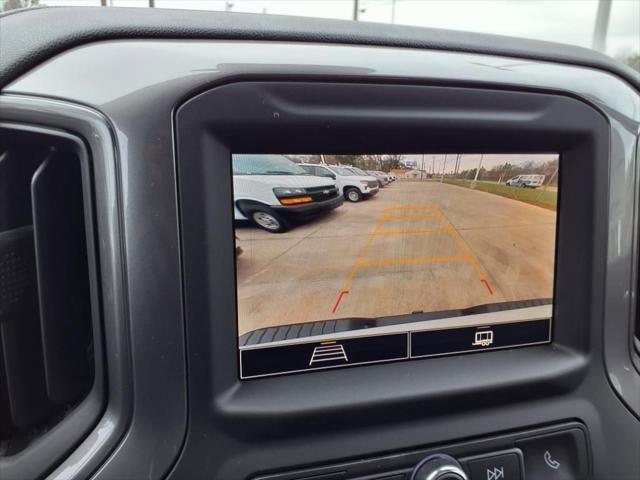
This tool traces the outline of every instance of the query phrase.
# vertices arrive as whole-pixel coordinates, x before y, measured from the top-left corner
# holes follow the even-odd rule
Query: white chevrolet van
[[[528,175],[520,175],[512,178],[506,181],[506,185],[511,186],[523,187],[528,188],[536,188],[543,185],[545,179],[545,175],[537,174],[530,174]]]
[[[378,179],[367,174],[360,174],[349,167],[344,167],[332,165],[318,164],[308,164],[304,163],[299,165],[310,174],[334,179],[339,192],[348,200],[352,202],[357,202],[363,199],[376,195],[379,190]]]
[[[312,175],[282,155],[233,154],[234,220],[249,220],[259,227],[273,233],[282,233],[290,227],[292,219],[307,217],[336,208],[343,203],[343,198],[340,194],[333,179],[320,177]]]

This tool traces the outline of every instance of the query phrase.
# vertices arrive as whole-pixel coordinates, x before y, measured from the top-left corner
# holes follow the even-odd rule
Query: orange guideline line
[[[489,283],[486,279],[482,278],[481,281],[486,287],[490,294],[493,295],[493,291]]]
[[[340,292],[337,300],[332,310],[332,313],[335,313],[344,295],[348,294],[349,292],[348,290],[344,290]]]

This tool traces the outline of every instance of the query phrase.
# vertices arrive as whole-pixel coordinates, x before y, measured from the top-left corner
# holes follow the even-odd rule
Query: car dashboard
[[[350,34],[350,23],[214,14],[108,12],[44,9],[0,17],[1,38],[33,34],[39,22],[50,22],[59,37],[9,50],[1,72],[0,117],[1,140],[0,183],[7,192],[22,181],[35,200],[26,206],[22,223],[0,218],[2,255],[17,247],[16,226],[33,223],[37,285],[21,296],[52,316],[18,313],[42,323],[47,413],[17,415],[17,407],[36,394],[12,391],[11,375],[37,375],[17,368],[29,363],[5,345],[15,341],[39,351],[26,332],[13,332],[10,313],[0,315],[4,359],[0,381],[5,397],[0,472],[1,478],[187,478],[279,480],[560,479],[631,479],[640,477],[640,359],[636,345],[640,96],[639,77],[581,49],[490,36],[364,25]],[[411,304],[412,320],[393,321],[395,310],[386,310],[377,323],[357,324],[386,294],[374,288],[355,304],[366,266],[379,266],[390,250],[375,254],[377,235],[363,256],[332,258],[330,241],[319,240],[272,275],[314,269],[313,251],[341,274],[320,315],[308,296],[294,302],[299,281],[285,294],[269,292],[249,307],[261,266],[245,270],[263,234],[267,253],[281,236],[236,226],[235,205],[246,219],[269,219],[255,206],[261,195],[250,190],[244,204],[233,203],[241,187],[231,159],[240,154],[297,154],[345,156],[372,153],[457,155],[555,154],[560,160],[557,207],[550,224],[547,286],[527,308],[536,310],[542,328],[499,344],[504,313],[491,308],[469,313],[481,317],[456,326],[491,325],[492,335],[471,333],[474,346],[419,350],[419,333],[438,322]],[[47,327],[64,353],[76,342],[91,344],[89,361],[78,351],[69,363],[86,361],[90,379],[67,395],[53,396]],[[321,180],[344,196],[327,215],[284,233],[287,242],[335,217],[383,203],[411,180],[394,180],[370,198],[349,197],[334,177]],[[70,173],[39,190],[33,178],[43,168],[38,160],[26,174],[2,166],[2,158],[36,158],[27,147],[42,145],[43,163],[76,162],[76,197],[68,197]],[[454,278],[446,290],[478,291],[479,303],[497,301],[499,275],[480,257],[481,270],[470,285]],[[270,177],[263,182],[278,182],[272,203],[311,202],[313,183],[286,184]],[[45,292],[65,298],[84,296],[88,310],[71,316]],[[46,229],[62,217],[75,224],[74,236],[50,241]],[[405,217],[434,215],[412,193],[401,198]],[[354,328],[347,333],[330,331],[328,322],[353,307]],[[82,250],[83,263],[71,273],[42,259],[75,257]],[[441,204],[438,219],[457,225],[454,210],[441,193],[429,201]],[[303,310],[319,329],[287,336]],[[383,353],[383,336],[400,336],[399,353]],[[371,226],[346,234],[346,243],[367,242]],[[441,178],[423,165],[420,170],[444,193],[445,165]],[[21,196],[13,191],[1,200],[13,212]],[[74,275],[81,279],[65,291],[55,290]],[[358,351],[354,341],[378,340]],[[401,220],[380,209],[387,223]],[[79,23],[61,34],[65,20]],[[54,256],[38,250],[51,243]],[[450,244],[465,251],[453,233]],[[425,258],[423,243],[413,257]],[[518,192],[543,192],[524,185]],[[261,328],[261,341],[250,335]],[[538,255],[532,246],[524,255]]]

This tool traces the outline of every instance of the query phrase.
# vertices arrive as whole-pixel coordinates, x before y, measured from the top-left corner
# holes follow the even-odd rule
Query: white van
[[[544,185],[545,175],[537,174],[530,174],[528,175],[519,175],[510,179],[506,181],[506,185],[511,186],[523,187],[528,188],[536,188]]]
[[[273,233],[285,232],[290,226],[290,220],[294,218],[302,218],[331,210],[343,204],[343,198],[339,192],[333,179],[313,176],[282,155],[233,154],[234,220],[250,220],[259,227]]]
[[[343,196],[348,200],[352,202],[357,202],[363,199],[376,195],[379,190],[378,180],[374,177],[366,174],[360,174],[351,167],[345,167],[332,165],[318,164],[306,164],[298,164],[310,174],[334,179],[338,189]]]

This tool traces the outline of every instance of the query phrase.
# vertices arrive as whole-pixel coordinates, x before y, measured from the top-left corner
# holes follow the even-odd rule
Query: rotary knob
[[[435,454],[427,457],[417,464],[411,476],[411,480],[468,480],[468,476],[464,471],[459,463],[451,456],[443,454]]]

